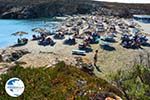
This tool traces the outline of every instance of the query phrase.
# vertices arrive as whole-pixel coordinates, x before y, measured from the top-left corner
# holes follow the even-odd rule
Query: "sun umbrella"
[[[45,33],[49,33],[50,32],[46,29],[40,28],[35,28],[31,30],[34,32],[36,32],[41,34]]]
[[[44,29],[40,28],[35,28],[31,30],[34,32],[41,33],[45,30]]]
[[[92,30],[88,29],[90,30],[84,30],[83,32],[86,34],[91,34],[92,32]]]
[[[21,31],[11,34],[15,36],[20,36],[20,37],[26,34],[29,34],[26,32]]]

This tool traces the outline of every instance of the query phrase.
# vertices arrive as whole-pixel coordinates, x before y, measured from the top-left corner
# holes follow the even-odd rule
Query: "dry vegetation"
[[[73,99],[82,100],[87,100],[92,94],[101,93],[112,93],[112,97],[115,94],[121,96],[122,96],[122,94],[120,90],[116,87],[110,84],[106,81],[103,79],[92,76],[84,72],[79,69],[75,68],[76,67],[66,65],[64,62],[59,62],[61,63],[57,64],[55,68],[47,68],[49,69],[41,68],[25,68],[25,69],[19,66],[17,66],[10,70],[8,73],[1,76],[0,89],[0,100],[16,100],[16,98],[12,98],[7,95],[4,88],[5,86],[5,82],[11,77],[17,77],[21,79],[22,79],[25,84],[25,91],[23,95],[18,98],[18,100],[67,100],[75,100]],[[80,81],[84,82],[82,83],[78,82]]]

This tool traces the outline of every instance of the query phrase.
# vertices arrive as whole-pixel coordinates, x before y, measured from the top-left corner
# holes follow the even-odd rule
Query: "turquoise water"
[[[23,37],[31,39],[33,34],[37,34],[31,31],[33,28],[42,27],[40,28],[45,28],[51,31],[55,31],[55,30],[59,24],[60,22],[48,19],[42,19],[26,20],[2,20],[1,18],[0,23],[0,48],[5,48],[16,43],[17,42],[17,38],[19,38],[18,36],[14,36],[10,34],[14,33],[18,31],[24,31],[29,33],[28,35],[24,35]]]

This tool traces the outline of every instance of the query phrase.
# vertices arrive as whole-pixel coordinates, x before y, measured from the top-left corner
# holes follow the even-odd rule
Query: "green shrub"
[[[64,62],[61,62],[54,67],[56,68],[23,68],[19,66],[17,66],[8,71],[8,73],[6,74],[1,75],[0,90],[0,100],[16,100],[16,98],[13,98],[7,95],[4,89],[6,81],[10,78],[13,77],[17,77],[24,81],[25,86],[25,90],[23,94],[19,98],[18,96],[17,100],[64,100],[68,98],[80,100],[86,100],[88,97],[88,95],[86,95],[78,96],[77,92],[83,92],[91,90],[96,92],[111,92],[120,96],[122,95],[120,91],[114,86],[113,86],[106,81],[100,78],[97,78],[86,73],[75,67],[66,65]],[[83,80],[87,81],[87,83],[81,87],[78,87],[77,85],[77,81],[79,80]]]
[[[150,100],[150,83],[149,85],[150,81],[150,69],[148,67],[137,65],[138,66],[134,66],[132,70],[126,71],[118,71],[118,73],[113,75],[112,74],[110,75],[113,81],[114,82],[115,82],[118,87],[123,91],[124,95],[127,98],[125,99],[134,100]]]

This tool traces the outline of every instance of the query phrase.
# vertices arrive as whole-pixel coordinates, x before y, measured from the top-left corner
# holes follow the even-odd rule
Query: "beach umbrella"
[[[11,34],[15,36],[20,36],[20,37],[26,34],[29,34],[27,32],[19,31],[18,32]]]
[[[51,40],[51,36],[47,36],[46,39],[50,38]]]
[[[31,30],[34,32],[41,33],[43,33],[44,29],[40,28],[35,28]]]
[[[40,28],[35,28],[31,30],[34,32],[36,32],[41,34],[45,33],[49,33],[50,32],[46,29]]]

